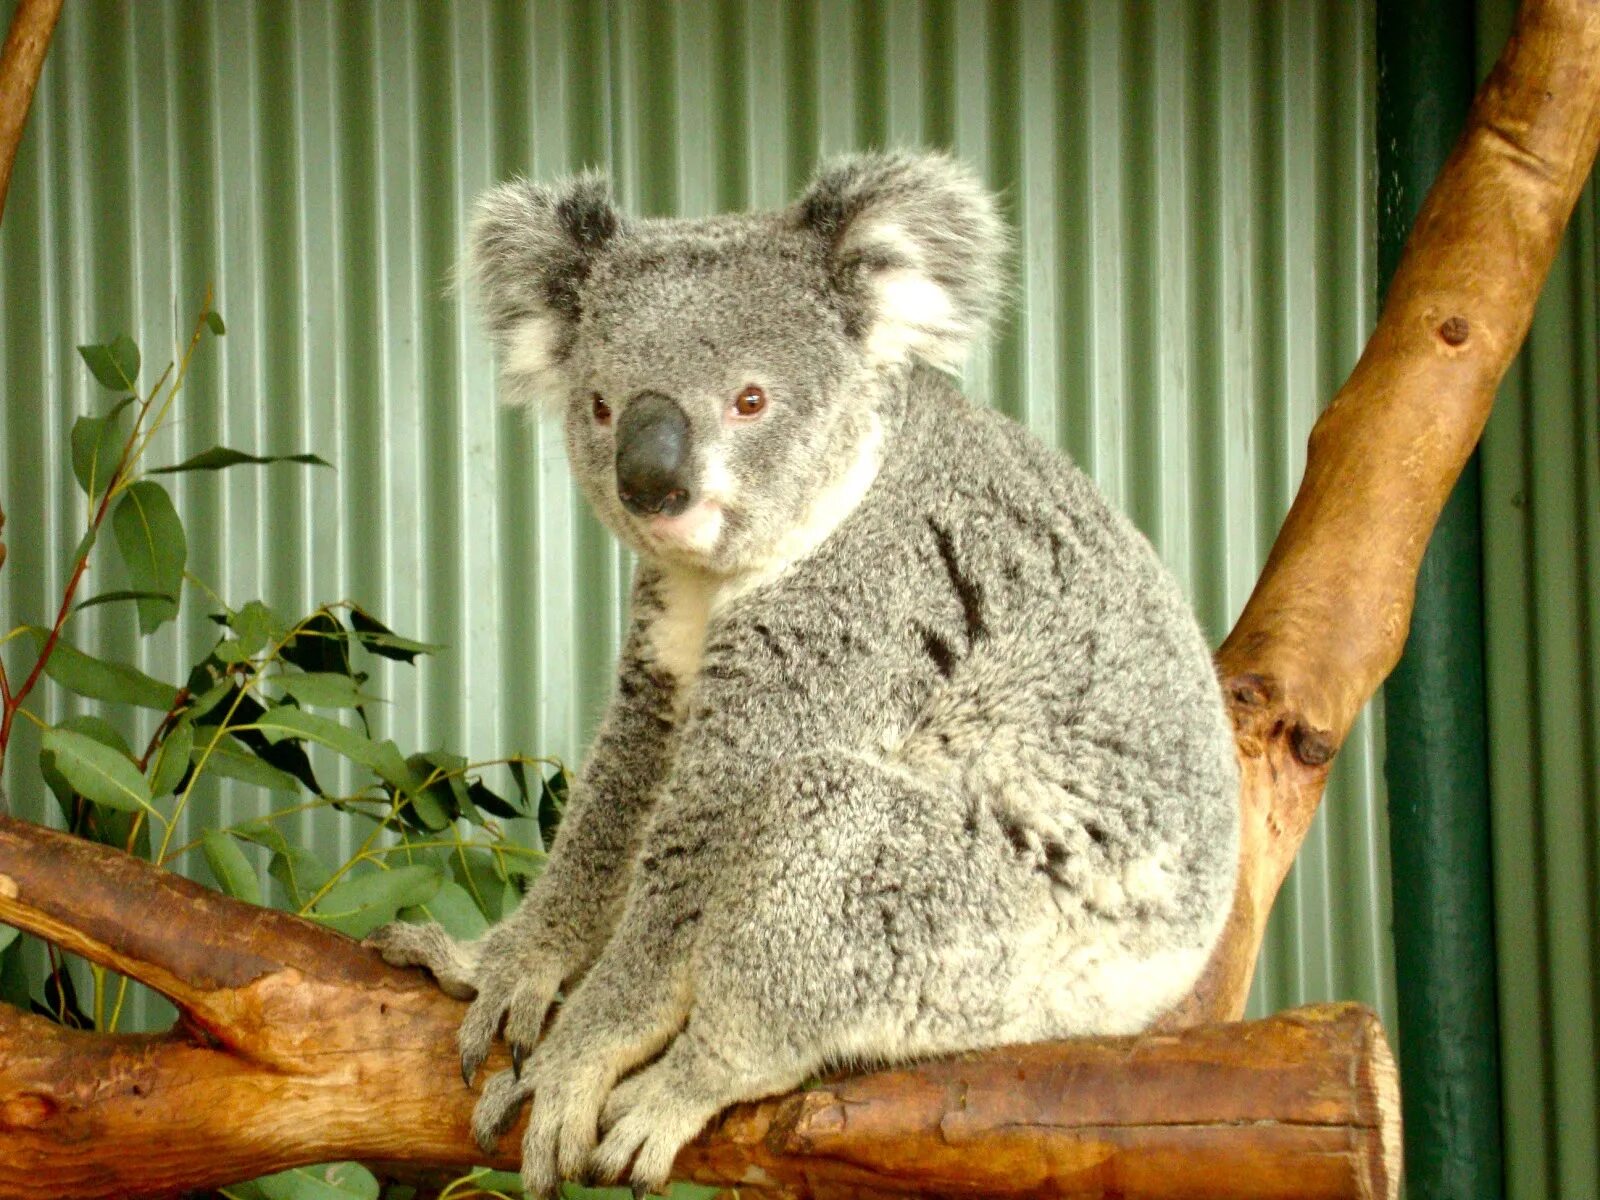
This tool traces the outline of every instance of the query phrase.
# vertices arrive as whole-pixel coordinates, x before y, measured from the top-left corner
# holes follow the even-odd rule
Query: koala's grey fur
[[[680,1146],[726,1105],[791,1088],[831,1064],[878,1063],[1012,1042],[1143,1029],[1193,985],[1218,935],[1234,891],[1238,829],[1235,752],[1206,646],[1176,586],[1144,539],[1077,469],[1007,420],[966,400],[946,373],[996,308],[1004,237],[991,200],[962,167],[940,156],[862,156],[824,168],[797,205],[780,212],[693,220],[633,220],[618,213],[595,176],[549,187],[514,181],[485,196],[472,235],[472,270],[509,389],[563,414],[574,473],[601,518],[640,555],[616,693],[578,781],[546,870],[517,912],[473,945],[458,945],[436,928],[390,926],[376,937],[392,962],[425,964],[453,994],[476,997],[459,1032],[465,1071],[474,1073],[501,1025],[521,1068],[486,1082],[474,1129],[490,1145],[533,1098],[522,1163],[531,1194],[549,1195],[562,1175],[662,1183]],[[613,437],[630,400],[647,392],[673,398],[692,431],[695,506],[681,517],[636,518],[619,502]],[[750,383],[769,397],[759,418],[737,419],[729,404]],[[558,988],[567,998],[544,1030]]]

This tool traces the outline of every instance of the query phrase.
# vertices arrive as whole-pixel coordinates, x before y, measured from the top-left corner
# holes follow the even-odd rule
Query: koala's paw
[[[503,1024],[513,1063],[513,1079],[522,1075],[524,1061],[538,1041],[563,976],[562,966],[554,954],[533,945],[499,941],[492,931],[479,955],[476,976],[476,995],[457,1033],[463,1077],[469,1084],[487,1056],[495,1036]]]
[[[646,1068],[617,1086],[605,1104],[601,1121],[603,1136],[591,1159],[591,1171],[596,1181],[626,1183],[639,1195],[665,1192],[674,1161],[682,1147],[696,1136],[719,1107],[718,1101],[703,1101],[685,1091],[682,1080],[658,1066]]]
[[[525,1195],[531,1200],[546,1200],[557,1195],[562,1180],[585,1178],[608,1085],[604,1072],[567,1060],[558,1064],[537,1051],[520,1076],[507,1070],[490,1077],[474,1110],[472,1125],[474,1139],[488,1153],[514,1124],[524,1103],[533,1100],[522,1144],[522,1176]]]
[[[436,923],[417,924],[397,921],[380,927],[368,936],[364,943],[378,949],[385,961],[394,966],[422,966],[432,974],[441,989],[454,998],[470,1001],[477,993],[476,979],[478,951],[477,944],[459,942],[450,936]]]

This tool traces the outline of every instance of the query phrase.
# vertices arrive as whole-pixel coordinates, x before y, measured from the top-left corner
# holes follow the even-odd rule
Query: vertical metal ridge
[[[788,202],[822,157],[870,145],[948,145],[997,189],[1018,236],[1004,321],[967,370],[973,391],[1078,458],[1138,521],[1189,590],[1214,641],[1240,607],[1295,481],[1315,408],[1353,363],[1371,316],[1371,5],[1169,4],[907,0],[613,4],[610,0],[308,3],[88,0],[63,14],[0,235],[0,362],[6,393],[0,466],[12,545],[0,599],[37,620],[77,535],[82,499],[65,465],[65,437],[92,397],[73,345],[127,329],[156,359],[212,281],[230,333],[202,347],[166,451],[175,459],[219,442],[254,450],[324,452],[335,472],[268,467],[170,480],[189,527],[193,568],[233,604],[261,595],[285,611],[348,596],[402,631],[450,646],[421,669],[376,663],[380,731],[411,751],[449,742],[477,759],[513,749],[576,758],[609,690],[630,564],[575,497],[557,423],[493,406],[494,368],[466,293],[442,294],[475,195],[513,173],[544,181],[590,165],[610,171],[621,203],[635,212],[699,212]],[[1339,757],[1326,806],[1266,947],[1256,1008],[1339,994],[1391,1004],[1379,731],[1364,718]],[[190,596],[179,626],[141,643],[127,614],[89,611],[83,643],[170,675],[204,651],[209,603]],[[188,828],[258,812],[261,796],[233,785],[197,798]],[[296,823],[331,859],[355,848],[346,821],[309,815]],[[9,779],[26,812],[48,813],[23,749]]]

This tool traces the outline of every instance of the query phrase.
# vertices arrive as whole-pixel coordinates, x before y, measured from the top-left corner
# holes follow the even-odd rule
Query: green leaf
[[[306,672],[330,672],[351,675],[350,655],[347,643],[349,635],[336,616],[326,609],[320,609],[298,623],[298,632],[281,646],[280,658]]]
[[[300,782],[291,774],[262,760],[243,746],[229,738],[217,742],[204,760],[204,771],[277,792],[298,793],[301,789]],[[192,750],[191,759],[198,768],[206,746],[197,746]]]
[[[491,923],[498,921],[515,909],[520,901],[520,894],[499,865],[497,857],[490,850],[462,850],[450,856],[450,872]]]
[[[358,607],[352,607],[349,614],[349,622],[357,637],[371,652],[385,658],[411,663],[418,654],[433,654],[443,648],[439,645],[420,642],[398,636],[375,618]]]
[[[145,780],[136,767],[128,758],[91,737],[69,729],[58,727],[45,730],[42,745],[55,755],[55,767],[75,790],[89,800],[128,812],[138,812],[151,798]]]
[[[167,492],[161,485],[148,480],[142,480],[131,485],[117,504],[112,520],[113,530],[131,581],[136,589],[176,597],[181,589],[187,554],[187,545],[183,526]],[[141,633],[149,634],[176,615],[178,607],[175,599],[142,599],[137,602]]]
[[[127,664],[105,662],[78,651],[64,640],[58,640],[44,668],[46,675],[59,685],[81,696],[165,711],[171,708],[177,697],[177,688],[150,677]],[[42,651],[49,631],[31,625],[27,630],[35,643],[37,651]]]
[[[520,811],[511,803],[494,792],[479,780],[474,779],[468,787],[468,796],[472,807],[504,819],[515,819],[527,815]]]
[[[275,853],[269,864],[268,872],[281,888],[288,906],[296,910],[302,908],[310,898],[333,874],[332,870],[312,852],[302,847],[289,845],[285,850]]]
[[[82,601],[75,606],[75,611],[110,603],[131,600],[158,600],[175,605],[176,597],[169,593],[138,590],[117,590],[100,594]]]
[[[291,462],[332,468],[331,464],[315,454],[305,453],[282,455],[258,456],[227,447],[214,446],[174,465],[154,469],[149,473],[157,474],[199,470],[218,470],[242,464],[264,465],[285,462]]]
[[[337,1163],[319,1166],[303,1167],[256,1179],[253,1184],[267,1200],[378,1200],[379,1184],[370,1172],[357,1163]]]
[[[126,335],[119,335],[110,345],[79,345],[78,350],[96,381],[109,390],[135,389],[141,361],[138,345]]]
[[[197,721],[208,714],[234,691],[233,679],[225,677],[207,688],[191,703],[187,711],[190,718]],[[192,680],[190,688],[195,691],[194,684],[201,680]]]
[[[466,786],[460,775],[467,765],[466,758],[443,751],[431,751],[410,756],[405,763],[419,781],[419,785],[414,791],[411,806],[400,815],[413,818],[409,823],[430,831],[441,831],[454,819],[465,812],[473,815]],[[436,775],[440,776],[423,788],[420,782]]]
[[[224,322],[220,315],[214,311],[208,311],[205,315],[205,321],[212,333],[219,337],[225,335],[226,329]]]
[[[81,416],[74,423],[70,436],[71,457],[75,477],[90,499],[97,499],[105,491],[120,460],[127,438],[119,419],[121,413],[136,398],[128,395],[114,405],[104,417]]]
[[[81,806],[74,803],[78,792],[57,769],[55,752],[42,746],[39,756],[41,775],[59,803],[70,832],[101,844],[127,848],[135,816],[128,811],[94,803]],[[89,737],[131,761],[136,756],[120,732],[104,719],[90,714],[79,714],[59,722],[60,727]],[[148,850],[148,826],[141,824],[134,848],[137,853]]]
[[[16,928],[8,925],[0,924],[0,953],[3,953],[9,946],[19,935],[20,931]]]
[[[98,536],[98,526],[91,525],[82,536],[73,551],[70,561],[74,564],[81,560],[86,558],[96,544]]]
[[[287,623],[263,602],[256,600],[246,604],[236,612],[228,615],[227,623],[236,633],[245,655],[252,656],[261,651],[269,641],[275,641],[284,637],[289,629]]]
[[[271,676],[268,682],[280,688],[301,704],[314,707],[357,708],[377,699],[360,691],[357,683],[351,676],[330,672],[306,672],[302,673],[283,673]]]
[[[229,895],[253,904],[261,904],[260,882],[254,869],[235,840],[217,829],[206,829],[203,834],[203,850],[208,863],[221,888]]]
[[[540,829],[542,846],[548,849],[553,846],[557,830],[565,809],[568,792],[568,782],[564,769],[557,769],[552,775],[543,780],[538,810],[538,821]]]
[[[423,904],[401,908],[397,914],[400,919],[415,921],[436,921],[452,936],[462,940],[474,940],[489,929],[489,922],[470,894],[453,880],[443,880],[435,894]]]
[[[438,892],[444,875],[437,867],[419,864],[348,875],[332,887],[314,907],[310,916],[354,937],[362,937],[380,925],[394,919],[400,908],[426,904]]]
[[[169,728],[163,738],[149,775],[151,797],[161,797],[172,793],[188,771],[194,740],[194,728],[187,718],[178,721]]]
[[[255,725],[271,743],[276,743],[291,737],[305,738],[327,746],[347,758],[370,769],[387,783],[401,791],[410,793],[422,782],[407,765],[392,742],[376,742],[354,729],[329,718],[307,712],[291,705],[280,705],[269,709],[256,718]]]

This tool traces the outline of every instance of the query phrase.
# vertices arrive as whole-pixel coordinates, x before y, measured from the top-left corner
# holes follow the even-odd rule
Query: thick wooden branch
[[[170,1194],[315,1161],[358,1159],[466,1166],[484,1160],[467,1133],[474,1093],[460,1084],[453,1035],[464,1009],[415,972],[390,968],[364,947],[301,919],[235,902],[110,849],[0,816],[0,920],[60,941],[94,961],[148,981],[184,1007],[185,1019],[168,1035],[112,1036],[78,1032],[0,1005],[0,1196],[16,1200]],[[1024,1046],[837,1082],[729,1112],[679,1159],[682,1175],[751,1193],[796,1197],[1081,1197],[1339,1200],[1392,1196],[1399,1155],[1398,1097],[1392,1059],[1373,1014],[1355,1005],[1332,1005],[1236,1026],[1212,1026],[1173,1034]],[[514,1167],[517,1137],[506,1138],[495,1164]]]
[[[1418,216],[1377,325],[1357,366],[1312,430],[1304,479],[1246,608],[1216,657],[1231,707],[1243,774],[1241,875],[1229,928],[1200,986],[1168,1023],[1230,1019],[1242,1014],[1269,911],[1322,798],[1331,760],[1360,712],[1398,661],[1408,632],[1418,567],[1444,503],[1481,434],[1501,379],[1526,337],[1534,307],[1600,143],[1600,5],[1590,0],[1524,0],[1512,38],[1474,102],[1465,130]]]
[[[62,0],[19,0],[4,45],[0,49],[0,217],[3,213],[10,177],[47,48],[60,12]]]
[[[1182,1028],[1240,1014],[1269,908],[1321,798],[1330,760],[1402,648],[1420,556],[1450,488],[1482,429],[1498,382],[1526,333],[1535,300],[1600,140],[1600,4],[1593,0],[1526,0],[1513,40],[1477,100],[1461,142],[1425,205],[1367,352],[1312,434],[1305,479],[1251,601],[1218,656],[1244,769],[1242,874],[1228,931],[1199,988],[1165,1023],[1172,1032],[1011,1049],[832,1083],[727,1113],[678,1162],[691,1177],[784,1196],[1383,1197],[1397,1194],[1398,1122],[1391,1060],[1371,1014],[1338,1005],[1242,1025]],[[297,919],[241,905],[105,849],[0,817],[0,918],[148,983],[175,999],[183,1014],[177,1029],[158,1037],[104,1037],[68,1031],[0,1007],[0,1197],[115,1196],[175,1192],[316,1160],[356,1158],[450,1165],[480,1161],[466,1125],[474,1094],[456,1082],[453,1034],[463,1008],[414,974],[390,969],[353,943]],[[513,1137],[497,1161],[511,1166]]]

